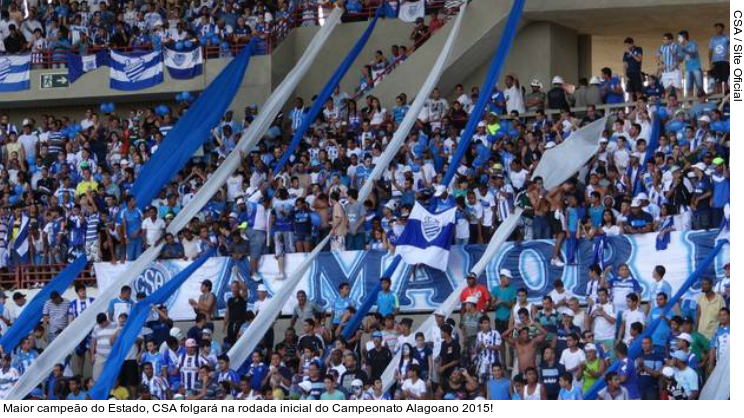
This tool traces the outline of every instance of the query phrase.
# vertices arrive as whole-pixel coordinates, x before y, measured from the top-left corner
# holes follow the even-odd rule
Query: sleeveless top
[[[592,362],[587,360],[585,364],[585,370],[583,374],[583,388],[582,388],[584,392],[588,391],[594,384],[597,380],[597,378],[593,377],[586,372],[590,371],[596,373],[599,369],[601,359],[597,358]]]
[[[523,400],[541,400],[541,388],[542,384],[538,383],[537,384],[533,393],[531,394],[528,393],[529,388],[528,384],[524,386],[523,395]]]

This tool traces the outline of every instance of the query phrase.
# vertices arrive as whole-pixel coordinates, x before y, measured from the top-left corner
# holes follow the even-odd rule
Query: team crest
[[[440,220],[434,217],[426,216],[421,222],[421,229],[425,239],[430,242],[438,237],[442,230],[442,225]]]
[[[5,58],[0,58],[0,82],[4,82],[7,77],[11,72],[11,62],[9,59]]]
[[[131,81],[137,81],[142,75],[145,71],[145,64],[143,58],[130,58],[125,61],[125,66],[124,71],[127,77]]]

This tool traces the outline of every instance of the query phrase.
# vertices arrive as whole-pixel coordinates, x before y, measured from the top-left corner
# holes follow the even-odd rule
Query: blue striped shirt
[[[657,55],[661,57],[661,60],[664,67],[664,71],[673,71],[677,69],[680,61],[680,50],[679,46],[675,43],[671,43],[667,45],[662,44],[659,48]]]
[[[86,231],[85,240],[86,244],[91,244],[95,242],[98,237],[98,229],[100,221],[100,217],[97,212],[91,215],[86,218]]]
[[[80,314],[92,304],[95,299],[91,297],[87,297],[84,299],[76,299],[71,302],[70,303],[68,311],[68,315],[72,316],[73,319],[77,318]]]

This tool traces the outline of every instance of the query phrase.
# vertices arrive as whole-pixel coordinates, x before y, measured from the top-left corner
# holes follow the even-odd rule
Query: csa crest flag
[[[396,244],[396,255],[400,255],[405,262],[412,265],[419,264],[424,264],[443,271],[448,267],[449,253],[455,228],[455,221],[456,207],[447,210],[436,214],[430,212],[417,202],[411,212],[404,230]]]
[[[203,56],[201,47],[197,46],[190,51],[176,51],[165,47],[165,65],[171,77],[175,79],[191,79],[203,73]]]
[[[160,51],[156,51],[148,53],[138,53],[124,54],[111,50],[110,75],[110,88],[117,90],[131,91],[149,88],[159,84],[163,82],[163,70],[162,55]]]
[[[73,83],[86,73],[96,70],[98,68],[109,65],[109,56],[108,51],[99,51],[94,54],[86,55],[81,55],[72,53],[68,53],[67,57],[68,75],[69,81]]]
[[[412,0],[408,1],[403,1],[399,6],[399,10],[398,17],[401,21],[408,22],[415,22],[418,17],[423,18],[425,13],[425,0]]]
[[[5,56],[0,56],[0,92],[12,92],[26,90],[30,88],[30,79],[31,55],[9,55]]]

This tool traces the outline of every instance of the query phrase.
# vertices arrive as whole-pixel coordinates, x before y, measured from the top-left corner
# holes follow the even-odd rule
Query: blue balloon
[[[184,47],[184,43],[181,41],[179,41],[175,43],[175,49],[179,51],[183,49]]]
[[[410,167],[412,172],[417,173],[419,172],[421,168],[419,164],[415,163],[410,163],[409,166]]]
[[[519,131],[515,128],[513,126],[509,128],[508,135],[512,138],[518,138],[519,136]]]
[[[316,212],[311,212],[310,215],[311,224],[314,226],[318,227],[321,225],[322,221],[320,215]]]
[[[203,45],[207,45],[209,40],[207,36],[203,35],[198,38],[200,44]]]
[[[664,119],[668,118],[669,115],[668,110],[666,107],[660,107],[657,111],[657,115],[660,119]]]
[[[102,103],[99,107],[100,111],[103,113],[108,113],[107,110],[107,103]]]
[[[490,155],[490,149],[481,143],[479,146],[478,144],[477,152],[479,157],[484,159],[489,157]]]
[[[426,148],[424,145],[419,143],[415,145],[413,151],[414,153],[417,157],[422,155],[424,152]]]
[[[221,48],[225,50],[229,50],[230,46],[230,44],[229,43],[225,41],[220,44]]]
[[[185,47],[190,49],[191,48],[194,46],[193,42],[189,40],[188,40],[184,42],[184,45]]]
[[[473,161],[473,166],[476,168],[481,168],[484,164],[484,160],[483,160],[479,157]]]
[[[177,93],[175,97],[175,99],[177,102],[181,102],[184,101],[182,94],[183,93]]]
[[[209,36],[210,42],[216,45],[217,44],[219,44],[220,40],[219,36],[216,34],[212,34]]]
[[[184,92],[182,92],[182,97],[185,99],[183,100],[188,100],[192,98],[192,94],[190,92],[186,91]]]
[[[666,125],[667,130],[671,131],[672,132],[677,132],[683,129],[685,125],[683,121],[677,120],[673,120]]]

